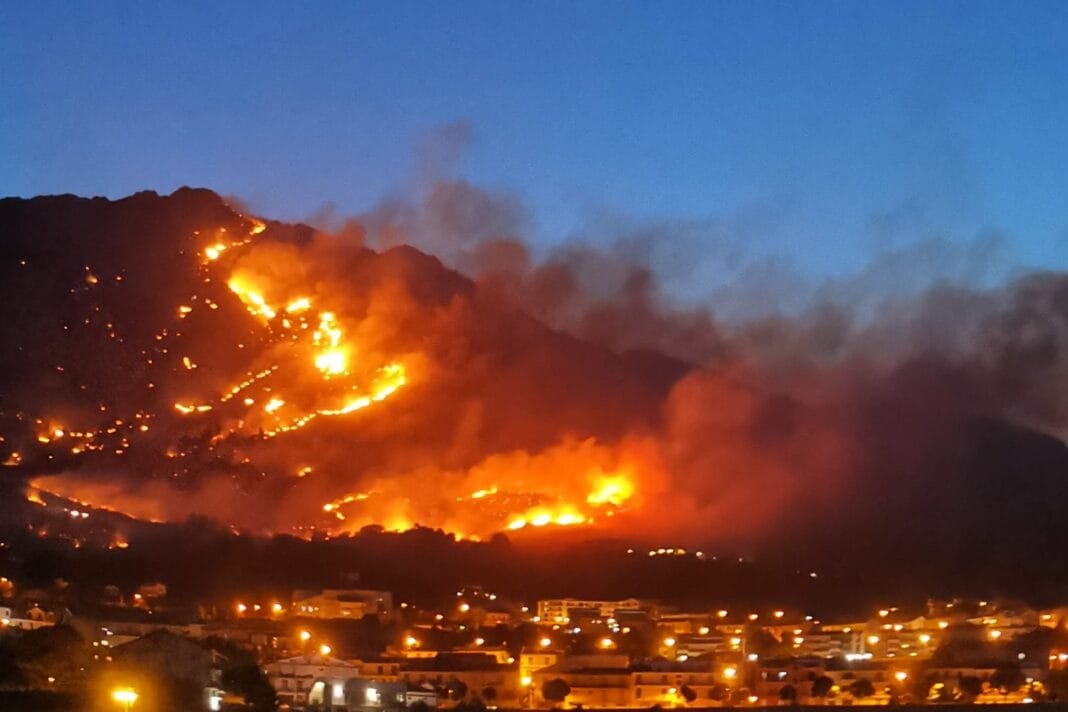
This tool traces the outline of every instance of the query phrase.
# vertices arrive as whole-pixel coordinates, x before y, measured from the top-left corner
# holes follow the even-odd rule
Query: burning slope
[[[147,518],[169,520],[204,512],[241,528],[309,533],[347,531],[372,523],[399,530],[423,523],[472,537],[531,526],[586,526],[604,522],[641,500],[639,484],[650,456],[620,439],[655,422],[657,401],[679,367],[665,361],[669,374],[645,379],[643,365],[550,332],[528,318],[481,301],[473,285],[425,255],[403,247],[379,254],[333,237],[239,216],[207,192],[181,191],[168,199],[144,194],[116,203],[57,198],[5,205],[14,236],[26,235],[53,220],[62,223],[66,245],[27,242],[9,245],[6,266],[30,296],[34,321],[19,337],[28,353],[46,355],[44,362],[18,358],[5,391],[3,458],[10,469],[35,476],[34,487]],[[133,233],[152,234],[151,249],[135,243]],[[79,235],[79,212],[85,223],[98,241]],[[45,385],[25,392],[19,383]]]
[[[523,536],[532,529],[672,537],[672,543],[788,544],[812,557],[874,558],[906,570],[922,560],[945,564],[967,540],[1004,553],[988,532],[1011,531],[1021,541],[1039,542],[1065,530],[1063,443],[1031,432],[1068,433],[1068,408],[1060,384],[1068,370],[1068,278],[1061,274],[1030,275],[991,293],[943,287],[887,305],[878,318],[862,321],[836,305],[725,329],[701,311],[674,312],[659,305],[648,269],[614,266],[613,287],[583,288],[602,257],[584,252],[579,263],[488,259],[472,281],[410,246],[368,250],[358,229],[336,235],[243,217],[207,191],[182,190],[167,198],[145,193],[117,202],[66,197],[0,201],[2,289],[0,337],[13,346],[0,355],[0,460],[47,503],[50,491],[148,519],[172,521],[202,513],[239,530],[331,536],[374,524],[396,531],[424,524],[474,539],[500,532]],[[698,368],[648,351],[618,348],[664,344],[706,359]],[[523,246],[496,240],[471,249],[518,255]],[[571,335],[529,317],[527,306]],[[375,230],[403,240],[404,228]]]

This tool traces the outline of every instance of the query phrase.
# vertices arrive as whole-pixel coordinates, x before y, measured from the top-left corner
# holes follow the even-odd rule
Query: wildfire
[[[174,405],[175,410],[184,415],[195,413],[204,413],[212,410],[214,408],[209,404],[189,404],[177,402]]]
[[[445,490],[477,484],[476,489],[466,489],[470,494],[452,497],[450,502],[436,500],[402,477],[377,481],[372,489],[346,494],[322,505],[322,511],[349,531],[370,523],[398,525],[404,522],[440,527],[463,538],[476,539],[502,530],[515,531],[531,528],[591,526],[625,511],[637,495],[638,483],[634,462],[620,460],[615,449],[586,440],[564,442],[540,454],[512,453],[493,456],[469,471],[434,473],[439,487]],[[426,473],[412,473],[413,480],[425,481]]]
[[[416,380],[421,383],[444,370],[426,339],[404,321],[404,294],[384,287],[361,301],[337,286],[348,274],[330,276],[329,270],[302,260],[302,248],[252,240],[267,227],[257,220],[240,230],[219,228],[198,236],[192,259],[203,282],[216,285],[210,296],[184,293],[169,307],[165,323],[153,325],[152,343],[142,352],[146,363],[182,376],[180,391],[163,376],[154,376],[170,404],[149,429],[150,412],[116,419],[114,403],[96,403],[97,425],[39,420],[30,434],[53,455],[61,448],[79,457],[156,454],[174,478],[198,473],[195,462],[205,456],[262,477],[285,477],[300,503],[298,532],[345,532],[373,523],[393,532],[421,526],[439,527],[465,539],[477,540],[497,532],[552,527],[595,526],[635,505],[647,491],[641,458],[630,458],[619,445],[565,438],[538,451],[492,452],[475,464],[449,471],[415,460],[382,466],[382,473],[324,491],[346,474],[336,457],[319,457],[315,445],[294,455],[268,448],[265,441],[300,430],[328,418],[340,418],[376,407]],[[77,501],[69,493],[94,501],[93,508],[112,509],[97,502],[109,501],[150,519],[180,516],[167,500],[168,485],[158,483],[139,492],[124,492],[58,475],[41,492]],[[196,333],[239,303],[252,318],[219,336],[218,351],[180,340],[183,332]],[[200,490],[201,501],[214,501],[234,488],[230,479]],[[417,410],[414,397],[382,420]],[[372,431],[382,426],[370,416],[351,421]],[[171,438],[169,428],[174,422],[188,423],[188,429]],[[241,357],[226,361],[226,346],[236,346]],[[3,465],[18,466],[21,457],[13,451]],[[37,490],[30,490],[27,499],[46,505]],[[125,548],[127,542],[117,535],[110,548]],[[463,454],[449,462],[468,462]]]
[[[589,493],[586,499],[587,503],[593,506],[598,506],[609,504],[619,507],[623,506],[634,494],[634,485],[631,479],[622,475],[610,476],[598,477],[595,483],[595,489]]]

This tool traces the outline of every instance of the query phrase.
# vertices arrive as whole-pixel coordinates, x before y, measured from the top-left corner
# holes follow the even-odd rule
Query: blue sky
[[[497,2],[131,3],[4,3],[0,8],[0,195],[69,192],[117,197],[146,187],[164,192],[189,183],[240,196],[261,214],[286,219],[305,218],[331,202],[344,214],[365,211],[387,195],[410,193],[418,185],[415,150],[434,128],[456,120],[470,121],[475,137],[453,173],[482,186],[513,193],[528,207],[532,242],[546,248],[578,234],[604,239],[599,226],[688,221],[736,234],[750,257],[783,260],[815,276],[856,271],[877,252],[937,236],[964,245],[993,229],[1003,232],[1013,263],[1062,269],[1068,256],[1068,7],[1062,3],[905,2]]]

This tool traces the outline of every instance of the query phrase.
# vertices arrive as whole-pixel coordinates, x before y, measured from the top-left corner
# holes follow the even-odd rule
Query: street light
[[[133,704],[137,701],[138,695],[136,691],[131,688],[126,687],[124,688],[118,688],[112,691],[112,699],[123,706],[124,712],[128,712]]]

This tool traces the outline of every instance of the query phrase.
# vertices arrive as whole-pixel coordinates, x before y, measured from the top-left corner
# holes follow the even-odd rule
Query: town
[[[782,705],[875,705],[945,703],[1035,703],[1068,698],[1068,607],[1036,609],[1018,601],[929,600],[916,608],[890,605],[855,620],[823,620],[792,608],[682,610],[633,597],[614,600],[549,599],[526,603],[508,600],[477,585],[459,589],[448,607],[427,611],[384,591],[354,588],[294,592],[289,600],[251,597],[235,601],[228,610],[204,610],[200,621],[169,621],[162,586],[145,586],[128,596],[115,593],[107,620],[34,604],[4,577],[0,648],[3,652],[2,689],[25,700],[55,696],[96,709],[282,710],[517,709],[764,707]]]

